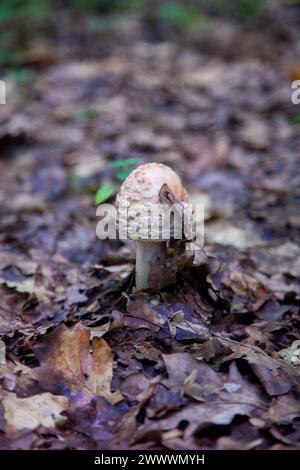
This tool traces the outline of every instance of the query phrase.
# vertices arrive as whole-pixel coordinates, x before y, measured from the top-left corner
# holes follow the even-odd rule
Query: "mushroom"
[[[166,258],[166,249],[167,241],[171,238],[169,225],[167,230],[164,231],[167,213],[162,206],[166,207],[166,203],[170,205],[175,204],[180,204],[180,207],[185,207],[187,200],[187,193],[178,175],[169,167],[160,163],[148,163],[137,168],[129,175],[122,185],[116,199],[116,206],[118,213],[118,222],[119,238],[127,238],[136,241],[136,288],[141,289],[149,287],[149,276],[152,264],[158,260],[162,260]],[[149,236],[149,222],[151,232]],[[170,211],[167,216],[170,218]],[[155,208],[159,211],[155,213]]]

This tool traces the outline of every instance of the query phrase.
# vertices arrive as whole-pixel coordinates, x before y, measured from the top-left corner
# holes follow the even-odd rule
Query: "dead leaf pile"
[[[15,82],[9,73],[5,79],[11,92],[8,103],[0,109],[0,449],[300,449],[300,392],[299,303],[300,299],[299,126],[290,122],[296,112],[291,102],[289,70],[296,71],[293,59],[299,52],[299,7],[276,5],[273,14],[259,25],[212,17],[208,28],[182,32],[137,14],[131,18],[87,19],[65,21],[67,12],[57,16],[55,35],[49,32],[41,47],[42,30],[25,52],[24,71],[34,72],[35,80]],[[185,252],[180,243],[170,243],[168,261],[152,266],[150,288],[143,293],[133,290],[134,253],[130,244],[116,240],[100,241],[96,235],[97,216],[93,196],[103,184],[118,187],[127,169],[117,172],[111,164],[134,157],[142,163],[153,161],[169,164],[181,175],[193,203],[205,203],[205,251]]]

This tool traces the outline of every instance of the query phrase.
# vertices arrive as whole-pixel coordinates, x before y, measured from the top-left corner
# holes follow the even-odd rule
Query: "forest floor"
[[[300,368],[299,300],[300,296],[300,216],[299,125],[290,123],[297,108],[291,104],[291,80],[299,76],[299,17],[284,9],[265,25],[250,27],[216,18],[198,39],[157,31],[134,17],[112,22],[108,32],[91,31],[79,24],[62,24],[58,35],[28,49],[29,79],[8,81],[8,101],[0,110],[0,334],[6,350],[6,362],[2,356],[0,367],[0,447],[6,449],[117,449],[274,449],[299,448],[300,430],[299,374]],[[205,248],[196,255],[193,267],[179,277],[176,284],[159,291],[131,292],[135,256],[126,242],[97,240],[95,192],[102,184],[119,184],[112,162],[135,157],[142,163],[152,161],[168,164],[180,174],[192,199],[205,202]]]

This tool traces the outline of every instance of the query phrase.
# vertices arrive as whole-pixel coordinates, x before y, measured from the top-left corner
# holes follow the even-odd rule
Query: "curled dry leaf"
[[[10,434],[23,429],[27,429],[32,430],[41,425],[47,428],[53,428],[57,424],[64,421],[65,419],[61,414],[68,406],[68,399],[63,396],[57,396],[50,393],[44,393],[26,398],[19,398],[13,393],[5,393],[2,398],[2,402],[4,409],[4,418],[6,422],[6,432]]]
[[[274,358],[265,353],[263,350],[255,346],[246,346],[223,338],[222,343],[230,347],[232,354],[224,358],[222,362],[226,362],[234,359],[241,358],[246,360],[261,383],[267,393],[272,396],[284,395],[294,388],[295,390],[299,389],[299,375],[295,367],[280,359]]]
[[[168,354],[163,354],[163,360],[169,377],[163,382],[168,388],[173,389],[179,388],[187,396],[189,396],[198,401],[206,401],[209,396],[219,392],[223,386],[223,382],[214,369],[203,361],[198,361],[188,354],[179,352],[178,353]]]
[[[160,313],[156,311],[155,306],[156,302],[152,302],[148,300],[147,295],[143,293],[138,293],[132,296],[128,301],[127,306],[128,315],[126,317],[126,322],[130,327],[134,329],[141,328],[145,328],[150,329],[154,332],[157,332],[164,324],[166,320]]]
[[[30,390],[31,394],[38,391],[38,387],[36,386],[36,382],[33,375],[33,369],[30,368],[21,363],[16,360],[12,361],[8,361],[4,364],[0,366],[0,380],[2,384],[3,389],[10,391],[14,391],[18,394],[22,394],[23,396]]]
[[[300,340],[298,340],[293,342],[293,343],[290,347],[283,349],[278,353],[281,358],[282,358],[291,364],[295,366],[300,366]]]
[[[196,404],[198,405],[191,404],[179,411],[165,418],[158,420],[148,420],[140,430],[139,438],[144,438],[150,432],[156,431],[157,432],[167,431],[178,428],[181,422],[187,422],[188,425],[184,433],[186,437],[190,437],[192,435],[198,430],[200,430],[212,424],[221,425],[226,425],[230,423],[236,415],[243,415],[249,416],[252,411],[252,406],[245,403],[218,403],[210,402],[212,403]]]
[[[203,324],[190,322],[186,320],[183,311],[180,311],[173,313],[169,321],[169,325],[172,336],[176,337],[176,333],[179,331],[191,333],[194,337],[200,341],[204,341],[210,338],[209,329]]]
[[[89,402],[92,397],[97,396],[105,397],[111,403],[116,403],[122,399],[120,392],[111,392],[110,388],[113,375],[113,354],[109,346],[103,338],[93,337],[90,350],[90,338],[91,334],[90,329],[78,323],[73,329],[69,329],[63,325],[58,327],[54,332],[50,334],[43,340],[42,345],[36,348],[36,353],[41,365],[33,372],[43,389],[49,390],[55,393],[62,393],[70,398],[70,401]]]
[[[290,396],[283,396],[276,399],[272,404],[269,409],[269,416],[272,422],[278,424],[290,424],[295,419],[300,417],[300,402],[294,398]]]
[[[206,240],[210,243],[214,243],[218,244],[223,245],[233,246],[240,249],[250,248],[250,247],[263,245],[263,242],[255,231],[249,227],[243,228],[232,225],[224,219],[225,220],[221,220],[207,223],[205,231]]]
[[[137,395],[138,404],[132,407],[131,408],[128,413],[125,414],[120,423],[117,436],[119,441],[128,440],[126,439],[132,440],[138,425],[137,419],[138,415],[142,409],[147,403],[151,397],[155,392],[157,385],[159,381],[159,377],[155,377],[155,378],[151,380],[148,387]]]

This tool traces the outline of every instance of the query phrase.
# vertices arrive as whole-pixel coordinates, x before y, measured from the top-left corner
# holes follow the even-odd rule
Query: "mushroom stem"
[[[151,266],[157,259],[161,259],[161,260],[166,258],[166,241],[158,242],[151,242],[137,241],[136,260],[136,287],[139,289],[144,289],[149,287],[149,277]]]

